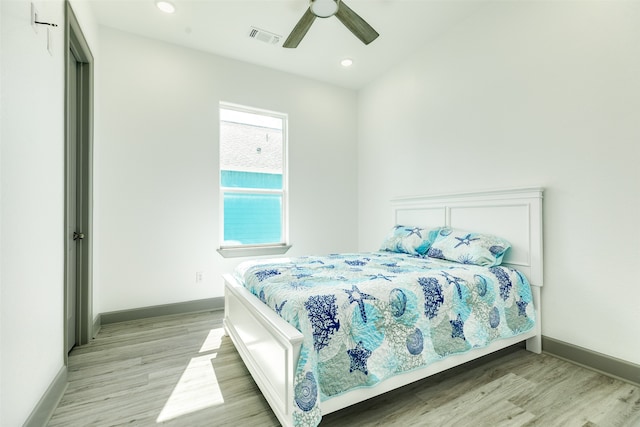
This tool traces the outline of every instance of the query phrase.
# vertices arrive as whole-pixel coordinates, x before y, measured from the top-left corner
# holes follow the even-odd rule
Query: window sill
[[[275,245],[273,246],[259,246],[237,247],[229,247],[217,249],[217,252],[225,258],[251,257],[258,256],[278,255],[285,254],[291,247],[291,245]]]

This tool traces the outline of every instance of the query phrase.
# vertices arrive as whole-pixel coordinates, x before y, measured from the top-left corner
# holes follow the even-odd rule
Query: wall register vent
[[[277,44],[281,40],[282,36],[254,27],[250,27],[249,37],[260,41],[269,44],[273,44],[273,45]]]

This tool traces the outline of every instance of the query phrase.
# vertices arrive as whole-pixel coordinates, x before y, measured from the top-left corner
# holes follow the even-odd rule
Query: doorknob
[[[74,241],[79,240],[83,240],[85,238],[85,234],[83,233],[76,232],[74,231],[73,235],[73,239]]]

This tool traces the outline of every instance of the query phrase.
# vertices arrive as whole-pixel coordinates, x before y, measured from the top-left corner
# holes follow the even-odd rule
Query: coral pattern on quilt
[[[449,355],[487,346],[493,341],[514,336],[532,329],[535,321],[531,290],[526,278],[519,272],[505,266],[484,267],[390,252],[376,252],[244,262],[236,270],[236,274],[248,289],[305,336],[294,382],[294,426],[317,426],[321,420],[318,402],[356,388],[372,386],[392,376],[426,366]]]

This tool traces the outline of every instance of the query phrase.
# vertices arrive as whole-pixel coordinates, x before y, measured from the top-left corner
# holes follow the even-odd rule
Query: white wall
[[[0,426],[21,426],[63,365],[63,278],[64,124],[63,118],[64,92],[64,3],[60,1],[36,2],[41,18],[60,24],[52,33],[54,50],[52,56],[47,50],[45,27],[39,27],[37,35],[30,24],[30,5],[28,1],[1,1],[2,96],[1,137],[1,278],[1,380]]]
[[[0,310],[2,307],[2,273],[1,275],[2,267],[2,247],[4,246],[2,242],[2,211],[1,207],[2,203],[2,176],[1,172],[2,156],[2,99],[3,99],[2,92],[2,87],[4,79],[2,76],[4,73],[2,67],[2,58],[1,54],[2,50],[2,31],[0,31]],[[3,384],[2,377],[3,368],[2,359],[2,317],[0,313],[0,384]],[[2,405],[2,388],[0,385],[0,422],[2,419],[2,412],[3,414]],[[0,25],[2,22],[2,7],[0,7]]]
[[[1,237],[0,256],[0,338],[0,426],[18,426],[24,423],[63,366],[63,285],[64,150],[64,1],[35,1],[41,19],[60,25],[52,31],[52,55],[47,50],[46,27],[39,27],[37,34],[30,25],[30,0],[3,0],[0,5],[1,33],[0,162],[0,195],[1,199],[0,220]],[[95,41],[90,13],[84,1],[73,0],[73,5],[90,44]]]
[[[543,335],[639,364],[640,360],[640,289],[638,278],[629,267],[636,267],[640,258],[640,172],[640,119],[640,2],[498,2],[459,25],[361,92],[359,99],[359,244],[361,251],[377,247],[385,232],[371,233],[390,226],[389,199],[398,196],[535,185],[544,186],[545,278],[543,293]]]
[[[292,248],[287,255],[355,250],[357,245],[357,156],[356,93],[292,75],[152,40],[102,27],[100,34],[99,78],[96,85],[101,94],[98,103],[99,123],[96,127],[94,204],[95,216],[94,314],[118,310],[223,296],[221,274],[231,269],[239,260],[225,260],[215,251],[219,244],[218,107],[220,100],[289,114],[290,232]],[[195,271],[204,271],[204,283],[195,284]]]
[[[94,60],[99,58],[98,50],[99,46],[99,29],[98,24],[93,14],[91,3],[94,0],[69,0],[75,16],[81,28],[84,37],[94,57]]]

